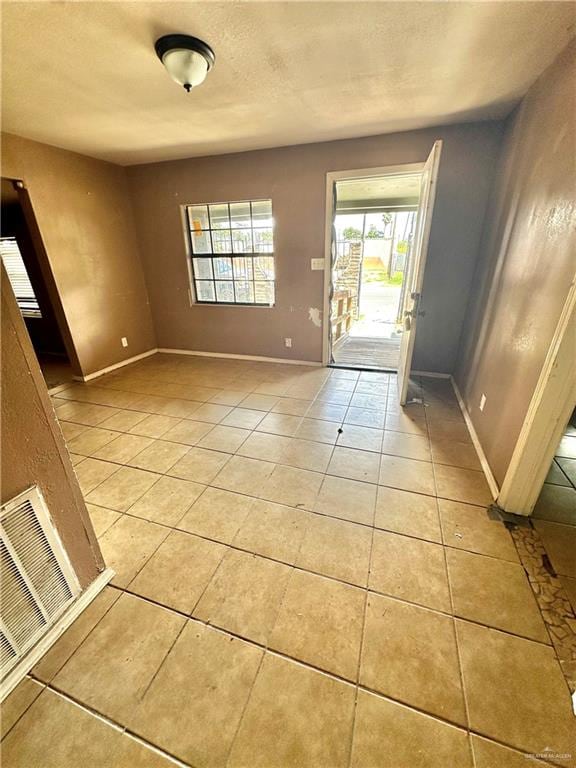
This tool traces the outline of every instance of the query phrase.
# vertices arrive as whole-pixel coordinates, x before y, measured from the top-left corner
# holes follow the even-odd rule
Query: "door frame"
[[[333,205],[333,185],[338,181],[348,179],[377,177],[391,175],[400,175],[421,173],[425,166],[424,162],[355,169],[340,171],[331,171],[326,173],[325,235],[324,240],[324,275],[323,298],[322,331],[322,364],[325,368],[330,363],[330,340],[329,335],[330,319],[330,290],[332,275],[332,245]]]
[[[574,351],[576,347],[576,277],[575,273],[551,343],[519,436],[498,495],[497,503],[504,511],[525,516],[531,515],[542,488],[557,448],[576,403],[576,368]]]

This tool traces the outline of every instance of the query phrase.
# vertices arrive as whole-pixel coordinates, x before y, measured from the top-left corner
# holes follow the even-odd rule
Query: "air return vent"
[[[2,507],[0,513],[0,650],[1,672],[2,679],[51,627],[80,592],[78,581],[49,515],[44,499],[36,487],[23,493]]]

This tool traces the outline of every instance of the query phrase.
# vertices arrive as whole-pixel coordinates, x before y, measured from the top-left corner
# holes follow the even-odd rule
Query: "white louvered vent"
[[[0,516],[0,664],[3,678],[26,653],[50,628],[80,592],[80,586],[58,535],[53,525],[43,498],[35,486],[1,507]]]

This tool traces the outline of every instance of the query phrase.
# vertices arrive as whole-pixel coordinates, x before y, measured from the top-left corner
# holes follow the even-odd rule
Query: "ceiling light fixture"
[[[155,51],[173,80],[183,87],[188,92],[202,83],[215,62],[215,55],[211,47],[201,40],[191,36],[180,34],[169,34],[158,39],[155,44]]]

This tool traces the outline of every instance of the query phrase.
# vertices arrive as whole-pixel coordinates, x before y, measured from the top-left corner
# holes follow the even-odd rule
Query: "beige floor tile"
[[[375,394],[360,392],[355,392],[349,404],[355,407],[377,410],[384,410],[386,406],[387,396],[387,392],[385,391],[381,394]]]
[[[103,482],[94,490],[89,493],[86,498],[87,502],[115,510],[124,512],[142,496],[145,492],[151,488],[161,475],[129,467],[122,466],[111,476]]]
[[[245,398],[246,394],[244,391],[226,389],[220,391],[209,399],[211,403],[212,403],[230,406],[236,406]]]
[[[75,467],[75,471],[82,493],[85,495],[89,493],[117,471],[119,469],[118,465],[90,458],[88,458],[80,464]]]
[[[121,595],[120,591],[107,586],[87,607],[33,668],[33,675],[44,682],[49,683],[77,649]]]
[[[368,525],[373,525],[377,486],[353,480],[327,475],[324,479],[319,493],[313,506],[313,511],[326,515]]]
[[[302,421],[300,416],[278,413],[267,413],[255,429],[258,431],[278,435],[290,437],[295,435]]]
[[[213,424],[218,424],[232,411],[232,407],[210,403],[204,403],[193,412],[193,417],[195,421],[212,423]]]
[[[352,398],[352,392],[345,390],[332,389],[322,388],[318,394],[316,400],[318,402],[325,402],[340,405],[349,405]]]
[[[77,454],[71,453],[69,454],[70,460],[70,461],[73,467],[84,461],[86,457]]]
[[[265,416],[266,412],[244,408],[234,408],[221,422],[222,425],[231,426],[248,429],[255,429]]]
[[[563,472],[574,486],[576,487],[576,458],[568,458],[558,457],[557,460],[558,465],[560,466]]]
[[[259,495],[276,466],[271,462],[234,455],[211,483],[212,485],[223,489],[255,496]]]
[[[327,471],[327,473],[333,475],[350,479],[372,483],[377,483],[379,470],[380,456],[376,453],[349,448],[336,447],[332,455]]]
[[[69,442],[71,441],[83,433],[88,431],[89,427],[62,420],[59,423],[63,434],[66,441]]]
[[[136,576],[129,586],[130,591],[189,615],[206,588],[226,551],[226,546],[185,533],[172,531]]]
[[[339,424],[335,422],[320,420],[322,419],[303,418],[295,436],[304,440],[309,440],[333,445],[337,442],[338,434]]]
[[[428,424],[428,429],[431,439],[435,441],[440,439],[453,440],[459,442],[466,442],[471,443],[470,435],[467,427],[464,421],[458,421],[443,419],[434,419],[429,416],[427,420]]]
[[[576,752],[576,732],[569,691],[553,649],[547,646],[457,619],[456,624],[471,729],[479,733],[496,739],[521,750],[538,753],[547,748],[557,753],[571,753],[573,765]],[[567,761],[557,761],[563,766]]]
[[[465,731],[397,703],[359,690],[352,753],[351,768],[448,768],[472,768],[472,760]]]
[[[317,472],[325,472],[333,452],[333,446],[312,441],[294,438],[287,438],[288,442],[282,451],[279,463],[297,468],[309,470]]]
[[[312,403],[306,413],[306,417],[316,419],[336,422],[340,424],[343,422],[346,415],[347,410],[346,406],[332,404],[318,401]]]
[[[551,484],[570,487],[571,483],[564,471],[562,470],[559,462],[576,462],[576,460],[568,459],[557,459],[553,460],[545,480],[545,484]]]
[[[123,594],[112,607],[75,653],[56,676],[54,682],[55,686],[90,707],[120,723],[125,723],[137,706],[183,626],[186,620],[179,615],[134,596]]]
[[[381,457],[379,484],[397,489],[434,496],[436,492],[432,463],[407,458],[385,455]]]
[[[160,440],[155,440],[149,446],[129,460],[127,463],[131,466],[150,471],[161,473],[166,473],[182,458],[188,453],[190,447],[182,444]]]
[[[279,399],[279,396],[260,394],[250,394],[241,401],[240,406],[247,409],[265,411],[270,411],[277,403]]]
[[[383,486],[379,486],[378,490],[375,513],[375,526],[379,528],[440,543],[442,542],[437,502],[434,497],[409,492]]]
[[[130,717],[130,726],[137,734],[186,762],[199,768],[224,765],[261,661],[262,651],[236,638],[232,638],[212,629],[189,621],[140,705]]]
[[[344,521],[316,515],[311,518],[306,534],[296,561],[296,565],[307,570],[364,587],[367,582],[372,536],[372,530],[367,527]]]
[[[350,406],[347,411],[344,420],[344,424],[368,427],[383,430],[385,425],[386,415],[384,409],[376,410],[354,406]]]
[[[453,618],[430,610],[369,593],[360,672],[360,681],[362,685],[404,703],[459,724],[467,724],[462,691]]]
[[[511,536],[501,521],[490,518],[486,509],[476,506],[439,499],[438,503],[444,543],[449,546],[514,562],[520,561]]]
[[[155,442],[150,438],[129,434],[121,434],[115,433],[115,439],[109,442],[94,453],[94,458],[100,459],[121,464],[126,464],[134,457],[149,446]]]
[[[237,454],[245,457],[273,462],[279,462],[284,450],[287,448],[290,442],[290,438],[273,434],[261,432],[253,432],[240,448]]]
[[[275,622],[291,571],[291,567],[247,553],[229,550],[203,596],[194,610],[193,615],[201,620],[262,644],[266,644]]]
[[[68,450],[72,453],[84,456],[91,456],[104,446],[118,438],[119,436],[118,432],[97,427],[87,427],[77,436],[67,441]],[[105,457],[95,457],[99,459]]]
[[[380,452],[382,447],[383,430],[368,427],[358,426],[350,424],[346,424],[342,426],[342,430],[338,437],[338,446],[352,448],[360,450],[369,451]]]
[[[199,422],[187,419],[184,419],[178,423],[162,435],[162,439],[191,446],[195,445],[204,437],[214,429],[214,425],[204,422]]]
[[[93,525],[96,536],[99,538],[118,520],[121,515],[119,512],[90,504],[86,504]]]
[[[181,459],[169,470],[169,474],[174,477],[200,483],[210,484],[230,459],[230,454],[194,447]]]
[[[517,564],[460,550],[447,548],[446,553],[455,615],[545,643],[551,643],[524,569]]]
[[[129,433],[154,438],[160,438],[170,429],[179,423],[181,419],[163,415],[150,415],[138,423],[129,430]]]
[[[363,624],[365,594],[363,590],[322,577],[299,571],[293,571],[270,641],[270,647],[298,660],[306,662],[321,669],[334,673],[351,681],[356,681]]]
[[[267,654],[258,675],[227,764],[231,768],[345,768],[348,763],[355,696],[355,687],[271,654]]]
[[[114,415],[104,420],[101,424],[102,428],[112,430],[123,432],[129,432],[131,428],[135,426],[148,417],[148,414],[143,412],[128,410],[121,410]]]
[[[208,538],[231,544],[238,530],[246,518],[254,501],[252,497],[214,488],[209,487],[193,505],[178,524],[178,528]]]
[[[407,458],[425,461],[431,461],[431,456],[428,438],[425,436],[385,430],[383,434],[382,449],[382,453]]]
[[[576,527],[548,521],[534,519],[533,524],[541,538],[547,553],[556,572],[565,576],[576,577]]]
[[[169,526],[176,526],[185,513],[202,493],[206,487],[201,484],[170,477],[163,477],[153,486],[133,505],[129,509],[129,514],[154,522]]]
[[[525,754],[488,740],[471,733],[471,741],[476,768],[525,768],[534,765],[538,767],[543,768],[546,764],[539,760]]]
[[[573,526],[576,526],[576,489],[571,487],[564,487],[557,485],[553,485],[545,483],[534,508],[533,517],[548,520]]]
[[[434,463],[447,465],[474,470],[481,470],[481,465],[478,456],[474,447],[471,443],[455,441],[451,439],[437,439],[431,441],[431,445],[432,459]]]
[[[566,434],[561,440],[558,448],[556,452],[556,456],[564,458],[576,458],[576,436],[572,435]]]
[[[78,402],[68,402],[63,405],[56,407],[56,414],[58,418],[68,421],[89,426],[97,426],[109,417],[117,413],[117,409],[101,405]]]
[[[234,546],[264,556],[292,564],[298,552],[309,521],[310,514],[301,510],[260,499],[254,499],[249,512],[245,520],[241,525],[236,536],[233,541]]]
[[[42,684],[31,678],[25,677],[11,692],[3,701],[0,706],[0,738],[3,739],[10,730],[41,693],[44,687]]]
[[[319,473],[292,467],[272,465],[274,469],[256,494],[262,498],[289,506],[307,509],[312,507],[320,488],[324,476]]]
[[[438,464],[434,464],[434,471],[438,496],[444,498],[471,504],[488,505],[492,503],[493,497],[485,478],[483,472]]]
[[[451,612],[451,605],[444,553],[444,549],[441,545],[384,531],[376,530],[374,536],[369,583],[370,589],[424,606],[446,612]]]
[[[112,568],[115,572],[112,583],[118,587],[125,588],[152,555],[156,549],[169,533],[169,529],[144,520],[124,515],[99,539],[100,548],[107,566]]]
[[[313,401],[306,399],[298,399],[283,397],[281,397],[271,410],[272,413],[276,413],[297,416],[302,416],[306,415],[309,408]]]
[[[386,411],[385,430],[390,431],[427,436],[428,432],[425,417],[421,415],[413,415],[408,412],[399,412],[401,413]]]
[[[170,768],[172,762],[107,723],[50,690],[45,690],[37,699],[2,744],[3,762],[15,768],[31,768],[36,765],[45,768],[74,768],[83,764],[100,768],[118,768],[122,766],[137,766],[141,768]]]

